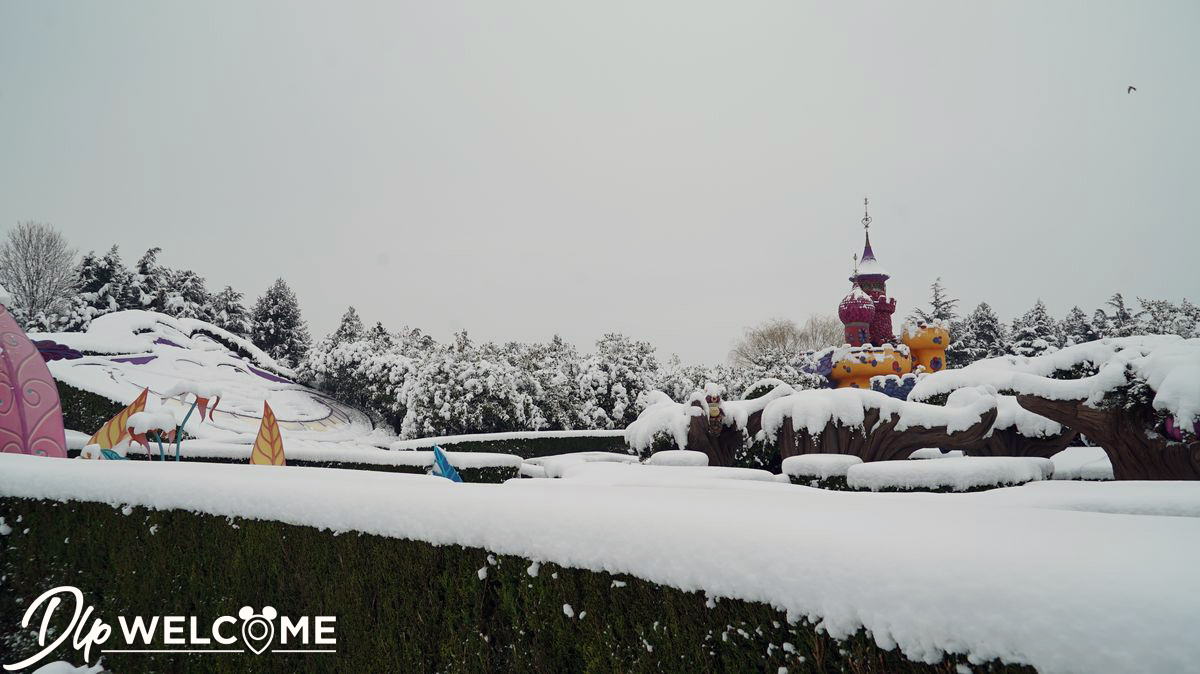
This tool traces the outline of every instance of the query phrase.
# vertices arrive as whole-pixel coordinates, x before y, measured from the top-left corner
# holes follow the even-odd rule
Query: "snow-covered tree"
[[[1009,352],[1009,338],[1005,326],[986,302],[981,302],[972,313],[967,316],[952,343],[952,359],[955,367],[962,367],[979,359],[1003,355]]]
[[[388,332],[381,322],[377,321],[373,327],[365,333],[365,338],[378,348],[384,350],[392,348],[394,341],[392,334]]]
[[[1073,306],[1059,326],[1059,341],[1063,347],[1095,340],[1100,337],[1089,317],[1078,306]]]
[[[956,308],[958,300],[950,297],[945,290],[939,276],[931,285],[931,298],[929,308],[918,307],[911,313],[908,320],[915,323],[938,324],[949,324],[957,318]]]
[[[355,308],[351,305],[343,315],[338,327],[331,336],[334,344],[353,341],[363,338],[365,332],[363,324]]]
[[[136,264],[132,274],[130,295],[139,308],[156,311],[165,311],[166,305],[166,288],[169,284],[169,270],[159,264],[157,260],[158,254],[162,252],[160,247],[152,247],[146,251]]]
[[[82,324],[86,325],[91,319],[104,314],[141,306],[133,304],[132,289],[132,274],[124,265],[117,246],[114,245],[102,258],[90,252],[83,257],[78,268],[79,284],[79,294],[83,301],[75,310]]]
[[[301,363],[310,345],[310,339],[307,326],[301,315],[300,307],[295,294],[283,279],[277,279],[256,303],[252,317],[251,340],[284,367],[295,367]]]
[[[582,413],[597,428],[624,428],[637,417],[636,401],[640,392],[652,389],[658,365],[654,355],[654,347],[647,342],[633,340],[621,334],[609,333],[597,341],[597,351],[584,359],[579,381],[584,397]]]
[[[227,285],[224,289],[212,296],[211,310],[212,314],[212,323],[236,335],[244,337],[250,335],[251,323],[251,316],[244,304],[244,295]]]
[[[165,289],[165,302],[164,313],[178,317],[211,320],[213,313],[212,298],[207,290],[205,280],[192,270],[173,270],[168,274]]]
[[[544,344],[516,345],[516,363],[530,374],[537,385],[534,402],[546,422],[548,430],[570,430],[591,428],[590,422],[582,413],[584,395],[581,388],[580,377],[582,370],[581,358],[574,346],[564,341],[559,335],[555,335],[550,342]]]
[[[1185,298],[1181,303],[1172,328],[1171,333],[1179,335],[1185,338],[1192,338],[1200,335],[1200,307],[1198,307]]]
[[[1042,300],[1038,299],[1033,307],[1021,317],[1014,321],[1012,336],[1012,351],[1017,355],[1030,357],[1040,355],[1050,350],[1058,348],[1057,339],[1057,325],[1054,319],[1048,313]]]
[[[76,251],[68,246],[65,238],[47,223],[23,222],[11,230],[0,249],[0,283],[12,297],[10,310],[26,318],[28,328],[30,321],[38,321],[41,327],[70,311],[79,281],[75,264]]]
[[[1139,328],[1138,322],[1134,314],[1127,306],[1121,293],[1115,293],[1105,304],[1112,312],[1105,312],[1107,326],[1105,332],[1105,337],[1124,337],[1138,334]]]

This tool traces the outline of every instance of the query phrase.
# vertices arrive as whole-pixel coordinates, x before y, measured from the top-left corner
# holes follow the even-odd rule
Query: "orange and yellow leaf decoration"
[[[130,416],[138,412],[144,411],[148,395],[147,387],[132,403],[108,421],[89,439],[87,444],[96,444],[103,449],[110,449],[119,444],[127,433],[127,422]]]
[[[283,442],[275,416],[268,404],[264,400],[264,410],[259,432],[254,444],[250,460],[250,464],[269,465],[286,465],[284,454]]]

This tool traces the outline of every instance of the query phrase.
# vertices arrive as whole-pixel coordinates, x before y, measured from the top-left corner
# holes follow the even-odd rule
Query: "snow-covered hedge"
[[[13,554],[0,558],[0,574],[6,578],[6,591],[0,594],[0,622],[17,627],[29,602],[46,589],[66,584],[80,589],[97,616],[235,615],[245,603],[270,604],[282,615],[336,615],[337,654],[256,654],[175,655],[107,652],[102,660],[106,671],[212,672],[215,664],[227,671],[292,672],[301,670],[354,672],[483,671],[539,672],[614,671],[694,672],[699,662],[716,671],[850,670],[896,674],[951,671],[967,657],[951,656],[932,666],[879,647],[863,630],[840,642],[805,619],[761,603],[708,597],[634,577],[493,553],[483,549],[372,535],[350,535],[274,521],[224,517],[179,510],[160,510],[82,502],[66,503],[0,498],[0,514],[22,527],[0,539]],[[37,652],[36,630],[7,629],[0,637],[0,652],[23,655]],[[80,663],[83,657],[67,645],[46,659]],[[1015,674],[1023,669],[994,662],[991,672]],[[65,628],[65,621],[54,620],[55,635]]]
[[[510,454],[525,458],[580,452],[614,452],[629,453],[622,431],[591,430],[587,431],[548,431],[477,434],[420,438],[392,442],[390,449],[401,451],[430,449],[436,445],[442,448],[462,453],[471,452],[481,452]]]
[[[850,467],[863,463],[857,456],[842,454],[803,454],[783,459],[782,470],[792,483],[835,490],[847,490],[846,475]]]
[[[851,466],[846,473],[847,484],[851,489],[877,491],[972,491],[1024,484],[1031,481],[1049,479],[1053,473],[1053,463],[1048,459],[1025,457],[965,457],[934,460],[907,460],[874,462]]]
[[[286,458],[288,466],[330,468],[424,474],[435,464],[433,451],[413,451],[395,452],[375,448],[342,446],[332,443],[293,441],[285,446]],[[447,460],[458,470],[465,481],[498,483],[519,476],[522,459],[515,455],[475,452],[446,452]],[[206,463],[227,463],[248,464],[252,451],[252,445],[195,440],[186,440],[180,446],[180,461]],[[132,445],[125,454],[132,460],[147,459],[147,451],[139,445]],[[152,441],[149,451],[150,456],[157,462],[159,449]],[[169,462],[174,459],[174,445],[165,447]]]
[[[8,521],[0,572],[11,591],[0,592],[0,624],[12,625],[29,598],[57,584],[77,584],[98,601],[101,614],[170,615],[176,607],[218,616],[253,601],[274,605],[284,614],[339,615],[340,660],[334,671],[376,671],[375,657],[400,670],[422,651],[443,658],[470,643],[472,656],[503,670],[694,670],[696,661],[743,672],[802,664],[777,655],[793,621],[809,615],[834,637],[847,639],[865,629],[878,647],[853,667],[818,651],[831,643],[789,642],[825,670],[905,671],[899,654],[952,671],[943,651],[969,653],[973,663],[1027,663],[1044,672],[1188,671],[1199,655],[1192,631],[1197,580],[1190,561],[1200,555],[1200,522],[1186,514],[1199,512],[1196,484],[1048,483],[979,494],[919,495],[838,494],[763,481],[695,478],[714,469],[590,464],[576,467],[563,480],[512,480],[500,485],[460,485],[435,477],[265,466],[184,466],[112,461],[74,461],[0,454],[0,516]],[[532,560],[625,574],[674,586],[681,595],[605,575],[596,585]],[[724,630],[745,643],[730,660],[708,661]],[[127,666],[132,671],[212,667],[199,658]],[[763,603],[764,614],[723,613],[733,598]],[[263,657],[253,667],[298,667],[286,658]],[[535,654],[538,662],[508,661],[514,651]],[[455,671],[477,668],[454,661],[439,667]],[[645,587],[646,595],[609,591]],[[405,548],[401,540],[434,544]],[[663,660],[637,660],[638,651]]]

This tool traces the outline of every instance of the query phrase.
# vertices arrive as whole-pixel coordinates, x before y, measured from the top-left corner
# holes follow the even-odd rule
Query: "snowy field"
[[[682,589],[772,604],[797,617],[815,618],[836,638],[865,626],[884,649],[898,646],[913,660],[937,661],[944,651],[969,654],[973,662],[992,659],[1031,664],[1043,672],[1200,671],[1200,647],[1193,630],[1200,621],[1200,577],[1193,568],[1200,551],[1200,483],[1039,481],[1026,486],[967,494],[888,494],[835,492],[783,484],[763,471],[576,461],[561,467],[559,479],[512,480],[501,485],[459,484],[428,476],[306,468],[184,463],[54,461],[21,455],[0,455],[0,496],[89,501],[195,511],[475,547],[573,567],[629,574]]]

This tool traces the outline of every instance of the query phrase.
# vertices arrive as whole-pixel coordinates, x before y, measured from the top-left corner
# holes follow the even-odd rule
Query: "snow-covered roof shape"
[[[873,257],[865,258],[859,263],[858,272],[858,278],[867,277],[882,277],[885,279],[890,278],[890,276],[884,267]],[[867,248],[869,251],[869,242]]]
[[[986,385],[1000,391],[1013,391],[1055,400],[1086,400],[1088,405],[1097,406],[1107,394],[1127,384],[1127,373],[1145,382],[1154,391],[1153,408],[1173,415],[1184,422],[1200,417],[1200,338],[1185,339],[1175,335],[1144,335],[1132,337],[1103,339],[1071,346],[1058,351],[1034,357],[1006,356],[981,360],[961,369],[946,370],[922,377],[909,395],[910,400],[919,401],[967,387]],[[1084,364],[1096,368],[1095,375],[1074,379],[1053,379],[1055,373],[1069,371]]]

